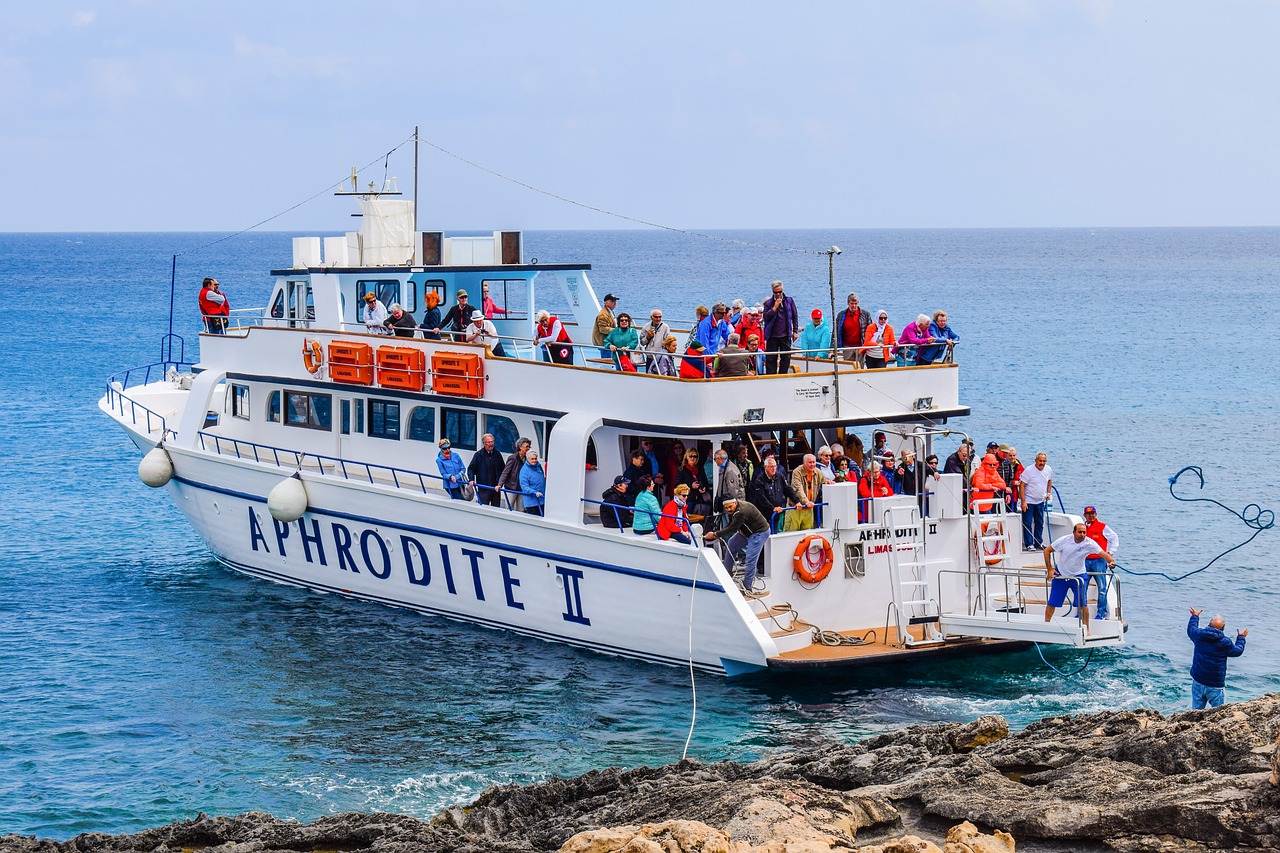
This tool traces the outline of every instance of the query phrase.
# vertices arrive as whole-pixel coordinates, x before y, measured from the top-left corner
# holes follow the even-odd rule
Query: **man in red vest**
[[[1097,555],[1086,558],[1085,598],[1087,602],[1088,583],[1096,582],[1098,586],[1097,605],[1097,620],[1106,619],[1108,614],[1108,581],[1106,561]],[[1086,529],[1086,536],[1094,541],[1106,552],[1114,557],[1118,544],[1118,536],[1110,526],[1098,519],[1095,506],[1085,506],[1083,512]]]
[[[220,283],[215,279],[207,276],[203,281],[198,301],[206,330],[214,334],[225,334],[229,312],[229,303],[225,295],[220,292]]]

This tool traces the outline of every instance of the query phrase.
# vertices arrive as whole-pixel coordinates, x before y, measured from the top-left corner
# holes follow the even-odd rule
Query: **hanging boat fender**
[[[275,520],[287,523],[301,518],[308,509],[308,496],[299,474],[295,473],[272,488],[267,499],[267,507],[270,514]]]
[[[323,365],[324,357],[322,348],[319,342],[310,340],[304,338],[302,350],[304,365],[310,374],[314,375],[317,374]]]
[[[171,480],[174,470],[171,458],[162,444],[158,444],[141,459],[138,468],[138,476],[144,484],[153,488],[163,487]]]
[[[801,581],[813,584],[819,583],[829,575],[834,563],[833,546],[821,535],[813,534],[806,537],[799,542],[793,556],[793,569]]]

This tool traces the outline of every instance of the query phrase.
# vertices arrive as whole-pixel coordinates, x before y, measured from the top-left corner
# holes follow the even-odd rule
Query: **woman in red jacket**
[[[873,461],[869,470],[858,482],[859,504],[859,523],[867,523],[870,517],[871,499],[889,497],[894,494],[892,488],[883,474],[879,463]]]
[[[689,487],[683,484],[675,487],[672,500],[667,503],[659,520],[656,531],[659,538],[663,540],[672,540],[685,544],[693,544],[686,509]]]

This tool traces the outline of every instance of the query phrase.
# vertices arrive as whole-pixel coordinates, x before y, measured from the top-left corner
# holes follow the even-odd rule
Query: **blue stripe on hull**
[[[221,555],[215,555],[219,562],[240,573],[319,592],[338,594],[348,597],[411,610],[520,634],[543,640],[567,644],[598,652],[669,665],[688,666],[691,662],[686,658],[673,658],[610,645],[583,642],[579,639],[535,630],[522,626],[484,618],[460,614],[450,611],[365,593],[358,593],[347,589],[309,581],[233,561]],[[692,666],[703,671],[720,674],[728,674],[724,668],[710,666],[695,661]]]
[[[399,530],[410,531],[468,544],[499,548],[516,553],[551,560],[571,563],[575,565],[689,588],[690,583],[682,579],[637,569],[597,562],[562,554],[553,553],[495,541],[463,536],[447,531],[405,524],[359,515],[312,507],[308,507],[308,514],[338,518],[376,526],[384,526]],[[188,486],[262,504],[266,504],[266,499],[257,496],[191,480],[176,474],[171,479]],[[717,583],[698,580],[695,589],[725,594],[725,589]]]

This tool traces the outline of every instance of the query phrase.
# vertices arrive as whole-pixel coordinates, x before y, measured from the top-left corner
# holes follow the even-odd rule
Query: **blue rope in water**
[[[1084,663],[1076,670],[1072,672],[1065,672],[1047,661],[1043,653],[1040,645],[1037,641],[1034,645],[1043,663],[1049,668],[1061,676],[1069,678],[1080,674],[1089,666],[1095,649],[1090,649],[1089,653]]]
[[[1250,503],[1239,512],[1214,499],[1205,497],[1185,498],[1176,494],[1174,488],[1181,476],[1189,471],[1195,474],[1199,482],[1199,488],[1203,490],[1205,481],[1202,470],[1199,466],[1186,466],[1169,479],[1169,491],[1176,500],[1184,502],[1207,502],[1217,505],[1238,518],[1248,527],[1253,529],[1254,533],[1244,541],[1220,553],[1202,567],[1178,576],[1173,576],[1164,572],[1146,572],[1131,570],[1117,563],[1114,567],[1131,575],[1142,576],[1160,576],[1172,582],[1177,582],[1206,570],[1223,557],[1251,543],[1262,531],[1275,528],[1275,514],[1271,509],[1263,510],[1258,504]]]

